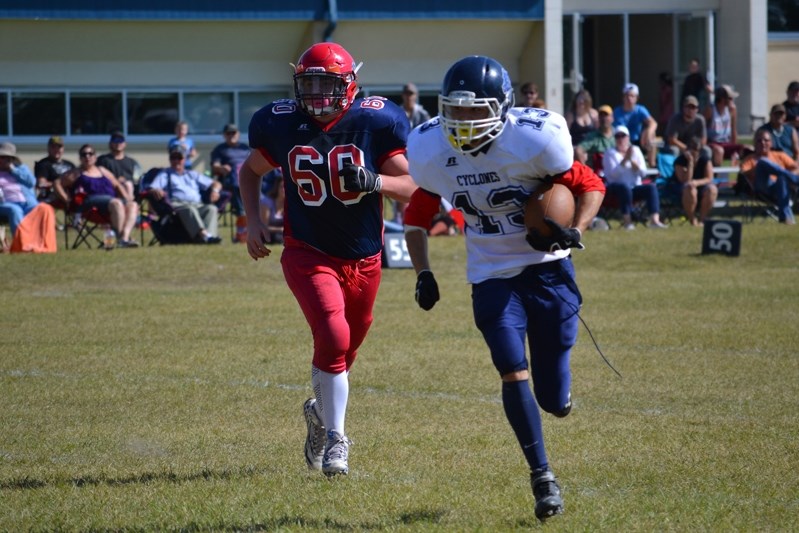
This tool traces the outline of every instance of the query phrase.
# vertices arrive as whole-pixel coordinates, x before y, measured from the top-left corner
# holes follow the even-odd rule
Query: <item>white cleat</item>
[[[322,471],[329,477],[337,475],[348,475],[348,453],[349,447],[352,443],[346,436],[333,430],[327,431],[327,437],[322,464]]]
[[[314,470],[322,470],[322,464],[325,450],[326,434],[325,427],[320,419],[316,409],[316,399],[310,398],[304,402],[303,410],[307,428],[307,435],[305,443],[305,458],[309,469]]]

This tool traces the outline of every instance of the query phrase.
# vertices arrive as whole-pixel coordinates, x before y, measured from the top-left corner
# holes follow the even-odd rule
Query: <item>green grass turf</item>
[[[242,245],[158,247],[108,252],[83,249],[46,256],[0,256],[0,531],[268,531],[272,530],[503,531],[538,529],[526,468],[499,400],[499,382],[472,317],[462,237],[442,237],[431,240],[431,254],[443,299],[427,314],[413,303],[414,276],[410,270],[386,270],[375,310],[375,323],[352,372],[348,432],[352,440],[349,477],[332,480],[306,470],[302,452],[305,431],[300,407],[309,394],[311,336],[299,309],[284,282],[277,257],[251,262]],[[663,230],[588,232],[585,250],[574,254],[584,305],[582,315],[622,379],[604,365],[584,328],[572,355],[574,410],[566,420],[544,415],[545,437],[552,464],[563,486],[566,512],[545,524],[548,531],[799,531],[799,422],[797,393],[799,373],[799,231],[770,221],[744,225],[741,257],[700,256],[702,231],[682,224]]]

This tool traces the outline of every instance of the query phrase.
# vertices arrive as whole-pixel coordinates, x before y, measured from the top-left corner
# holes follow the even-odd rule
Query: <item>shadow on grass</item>
[[[120,477],[109,477],[101,474],[96,476],[89,475],[72,478],[56,478],[49,480],[43,480],[27,477],[0,481],[0,490],[22,490],[37,489],[52,486],[58,486],[71,485],[76,487],[106,485],[111,486],[121,486],[135,484],[144,484],[152,482],[164,482],[177,484],[202,480],[226,480],[235,478],[250,477],[263,473],[254,467],[246,467],[235,470],[226,470],[216,471],[206,468],[194,473],[180,474],[171,471],[157,472],[148,472]]]

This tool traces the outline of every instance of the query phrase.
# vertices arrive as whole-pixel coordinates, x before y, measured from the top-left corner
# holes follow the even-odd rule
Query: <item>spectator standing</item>
[[[136,160],[126,155],[126,140],[122,131],[116,131],[111,133],[109,141],[109,153],[100,156],[97,161],[97,165],[108,169],[128,191],[131,197],[134,197],[134,190],[141,173],[141,168]]]
[[[699,138],[701,142],[701,150],[707,159],[711,159],[711,151],[707,146],[707,132],[704,117],[698,113],[699,103],[695,96],[689,95],[683,100],[681,111],[673,115],[666,126],[664,151],[670,151],[676,157],[688,151],[688,142],[694,138]]]
[[[535,104],[540,100],[537,84],[530,82],[526,82],[520,87],[521,98],[518,104],[522,107],[539,107]]]
[[[638,86],[633,83],[628,83],[623,87],[622,104],[614,108],[614,121],[613,126],[625,125],[630,133],[630,139],[632,143],[640,147],[646,158],[649,166],[656,166],[657,149],[654,143],[657,127],[657,123],[645,106],[638,104],[639,92]]]
[[[561,492],[547,458],[539,408],[558,417],[566,417],[571,409],[570,352],[576,341],[581,297],[575,281],[569,248],[583,248],[579,240],[600,207],[605,187],[600,178],[585,166],[573,161],[572,145],[565,118],[559,114],[526,107],[515,108],[512,88],[507,71],[496,60],[483,56],[469,56],[454,63],[445,76],[439,100],[439,122],[413,131],[409,137],[408,156],[411,173],[420,185],[411,198],[405,222],[405,237],[416,274],[416,301],[423,310],[430,310],[439,299],[438,286],[429,264],[427,232],[443,198],[462,209],[466,221],[467,277],[472,289],[474,321],[484,337],[500,380],[503,408],[528,465],[537,518],[542,521],[563,511]],[[524,202],[547,180],[565,185],[578,198],[573,227],[566,228],[554,223],[549,238],[534,231],[528,234],[521,221]],[[489,178],[471,181],[462,175],[466,166],[469,172]],[[530,343],[530,363],[526,356],[525,336]],[[535,392],[529,387],[531,373]]]
[[[36,184],[36,179],[28,167],[22,164],[17,155],[16,146],[10,142],[2,142],[0,146],[0,214],[8,219],[12,238],[25,215],[31,212],[38,204],[34,188]]]
[[[599,118],[598,111],[593,108],[593,102],[589,91],[582,89],[577,92],[572,100],[570,108],[565,115],[574,146],[580,144],[588,134],[596,131],[599,126]]]
[[[702,142],[699,137],[694,137],[688,141],[688,149],[677,157],[674,163],[675,175],[670,187],[681,199],[682,205],[686,216],[692,226],[703,226],[705,221],[713,207],[718,194],[718,188],[713,182],[713,166],[710,158],[701,150]],[[699,216],[696,215],[697,205],[699,209]]]
[[[786,123],[791,126],[796,130],[799,130],[799,81],[791,81],[788,86],[786,92],[787,97],[783,104],[786,110]]]
[[[709,104],[710,94],[713,94],[713,87],[707,79],[704,73],[701,72],[700,62],[698,58],[694,58],[689,61],[687,74],[683,84],[680,99],[683,102],[687,96],[694,96],[703,108]]]
[[[174,146],[169,154],[170,166],[157,174],[145,193],[156,202],[167,198],[191,239],[198,244],[220,244],[222,239],[218,236],[218,209],[214,204],[219,198],[220,184],[211,178],[195,171],[185,169],[186,154],[181,146]],[[208,190],[209,203],[203,203],[201,194]]]
[[[231,204],[234,214],[240,216],[244,215],[239,189],[239,171],[241,166],[247,158],[250,152],[249,145],[240,142],[240,132],[237,126],[231,123],[226,125],[223,130],[224,142],[216,146],[211,153],[211,164],[212,174],[217,177],[222,184],[223,188],[232,194]]]
[[[307,399],[303,408],[307,430],[305,457],[308,467],[330,476],[348,473],[349,441],[344,428],[349,395],[349,373],[373,319],[373,308],[381,277],[381,260],[383,241],[383,195],[406,202],[416,187],[408,172],[405,148],[410,123],[400,107],[384,98],[355,99],[358,91],[357,72],[360,66],[342,46],[329,42],[312,45],[296,62],[294,78],[295,102],[283,100],[271,103],[254,114],[249,125],[249,141],[253,149],[241,169],[241,191],[247,218],[248,253],[255,260],[270,256],[271,250],[265,246],[271,238],[267,223],[259,217],[262,176],[280,166],[284,175],[285,199],[284,245],[281,261],[286,281],[295,296],[311,329],[314,341],[310,378],[315,397]]]
[[[721,166],[724,159],[731,158],[731,165],[737,166],[742,152],[746,147],[737,143],[737,110],[734,100],[739,94],[728,85],[721,85],[716,89],[713,104],[705,108],[704,116],[706,121],[708,145],[712,152],[712,161],[714,166]]]
[[[756,132],[754,152],[746,156],[741,162],[741,172],[755,190],[774,199],[779,209],[779,221],[787,225],[795,225],[795,218],[792,210],[791,199],[799,185],[799,164],[785,153],[771,149],[772,140],[771,133],[767,130],[761,129]]]
[[[598,109],[599,126],[597,130],[588,133],[581,143],[575,147],[575,158],[582,163],[586,164],[599,174],[604,174],[602,159],[607,149],[615,146],[613,123],[613,109],[608,105],[602,105]]]
[[[418,90],[414,83],[408,83],[403,87],[402,98],[402,107],[409,121],[411,129],[427,121],[431,118],[428,112],[422,106],[417,103],[418,95]],[[405,202],[393,200],[393,216],[392,220],[398,224],[402,224],[404,211],[407,205]]]
[[[77,209],[79,213],[96,207],[101,214],[109,216],[113,230],[118,238],[118,246],[125,248],[138,247],[139,243],[131,238],[131,233],[136,224],[139,211],[138,206],[131,193],[108,169],[97,165],[97,154],[91,144],[85,144],[79,149],[80,165],[64,174],[55,182],[55,189],[59,197],[65,205],[69,206],[71,201],[77,196],[82,197]]]
[[[189,130],[189,124],[185,121],[178,121],[175,127],[175,137],[169,140],[167,147],[167,151],[171,153],[172,149],[176,146],[180,146],[186,155],[185,168],[191,170],[193,162],[197,157],[198,154],[193,139],[188,136]]]
[[[418,102],[418,90],[415,84],[408,83],[403,86],[402,95],[402,107],[404,111],[412,129],[430,119],[430,115]]]
[[[607,190],[606,195],[611,196],[617,199],[622,216],[624,230],[634,230],[635,226],[632,220],[632,207],[634,201],[645,201],[649,217],[648,228],[663,228],[668,227],[661,222],[659,217],[660,203],[657,187],[654,183],[643,183],[643,179],[646,174],[646,162],[639,147],[632,145],[629,139],[629,132],[625,126],[617,126],[614,132],[615,146],[608,149],[605,153],[603,159],[604,178],[606,182]]]
[[[57,203],[57,197],[53,188],[54,182],[64,173],[75,168],[75,163],[63,158],[65,147],[61,136],[54,136],[49,138],[47,145],[48,156],[34,163],[34,174],[37,180],[38,199],[52,204],[58,208],[65,208]]]
[[[765,130],[770,133],[771,141],[771,149],[784,152],[795,161],[799,160],[799,137],[796,129],[786,123],[786,107],[782,104],[776,104],[771,109],[769,122],[760,127],[758,131]]]

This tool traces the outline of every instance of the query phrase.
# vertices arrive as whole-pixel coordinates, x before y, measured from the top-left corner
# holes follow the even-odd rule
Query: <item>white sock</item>
[[[320,419],[324,423],[324,408],[321,390],[321,372],[316,366],[312,365],[311,381],[315,399],[316,399],[316,412]]]
[[[334,430],[343,435],[345,434],[345,418],[349,392],[348,373],[344,372],[337,374],[328,373],[320,370],[318,373],[321,387],[321,395],[323,408],[322,415],[326,431]]]

